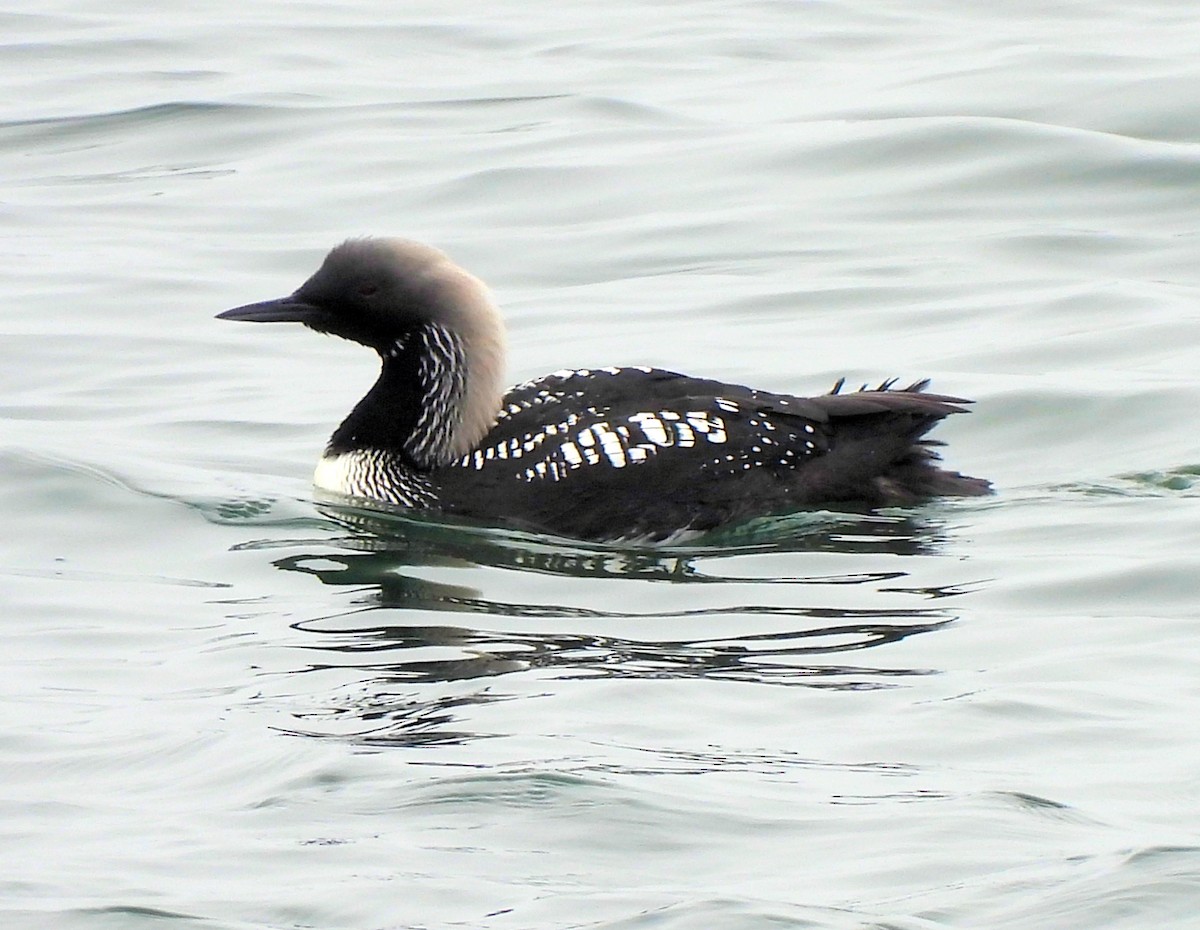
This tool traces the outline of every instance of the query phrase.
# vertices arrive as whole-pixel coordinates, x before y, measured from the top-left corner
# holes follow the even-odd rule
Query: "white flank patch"
[[[319,460],[314,472],[313,483],[317,488],[352,496],[361,493],[355,489],[357,484],[355,480],[356,474],[361,473],[362,467],[355,453],[346,453],[337,456],[323,457]]]
[[[359,451],[321,457],[314,471],[313,484],[319,489],[343,495],[382,501],[408,507],[425,507],[436,503],[436,496],[422,478],[391,462],[380,452],[371,450]],[[470,458],[461,460],[465,466]]]

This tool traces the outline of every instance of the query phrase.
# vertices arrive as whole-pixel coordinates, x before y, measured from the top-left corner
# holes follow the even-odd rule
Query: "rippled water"
[[[258,928],[1193,927],[1200,908],[1198,699],[1200,250],[1200,22],[1187,4],[631,3],[578,8],[541,4],[140,7],[83,0],[0,14],[0,214],[7,230],[0,287],[0,589],[2,593],[0,925],[16,928]],[[510,320],[512,381],[566,366],[653,364],[801,394],[849,380],[931,376],[937,389],[978,399],[977,411],[940,427],[951,466],[996,480],[999,496],[875,514],[801,515],[694,550],[599,548],[329,509],[308,488],[312,464],[328,432],[375,376],[363,350],[287,327],[237,328],[211,320],[219,309],[293,289],[341,237],[396,233],[436,243],[491,283]]]

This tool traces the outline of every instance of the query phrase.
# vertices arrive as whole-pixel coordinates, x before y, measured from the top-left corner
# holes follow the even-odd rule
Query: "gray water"
[[[600,4],[142,4],[63,0],[0,14],[0,333],[0,708],[0,926],[7,928],[689,928],[1162,928],[1200,925],[1200,452],[1195,421],[1200,402],[1200,18],[1188,3],[631,2]],[[365,350],[292,327],[237,327],[211,319],[222,308],[291,291],[340,238],[367,233],[404,235],[439,245],[490,283],[510,322],[512,382],[571,365],[652,364],[798,394],[899,375],[979,402],[939,428],[951,466],[995,480],[998,496],[861,516],[805,516],[703,551],[601,548],[329,511],[313,498],[308,476],[326,436],[375,376]]]

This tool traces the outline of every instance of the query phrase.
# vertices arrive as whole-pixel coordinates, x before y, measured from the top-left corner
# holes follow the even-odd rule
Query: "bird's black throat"
[[[415,461],[407,447],[421,413],[425,393],[420,372],[420,358],[416,352],[402,348],[404,342],[398,342],[381,354],[382,366],[378,379],[333,433],[326,447],[326,455],[337,455],[354,451],[380,450],[395,456],[411,468],[422,468],[422,463]]]

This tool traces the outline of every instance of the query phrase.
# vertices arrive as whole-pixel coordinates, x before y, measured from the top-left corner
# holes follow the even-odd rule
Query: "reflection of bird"
[[[504,333],[502,321],[483,284],[435,249],[401,239],[351,239],[330,252],[320,269],[291,296],[227,310],[220,319],[296,322],[373,347],[383,360],[380,378],[333,434],[314,475],[317,486],[354,497],[585,539],[667,539],[758,516],[836,502],[861,502],[872,506],[904,504],[935,495],[988,494],[989,482],[940,469],[937,455],[922,437],[946,415],[963,411],[964,399],[922,393],[926,383],[849,392],[806,398],[770,393],[645,367],[561,371],[503,391]]]

